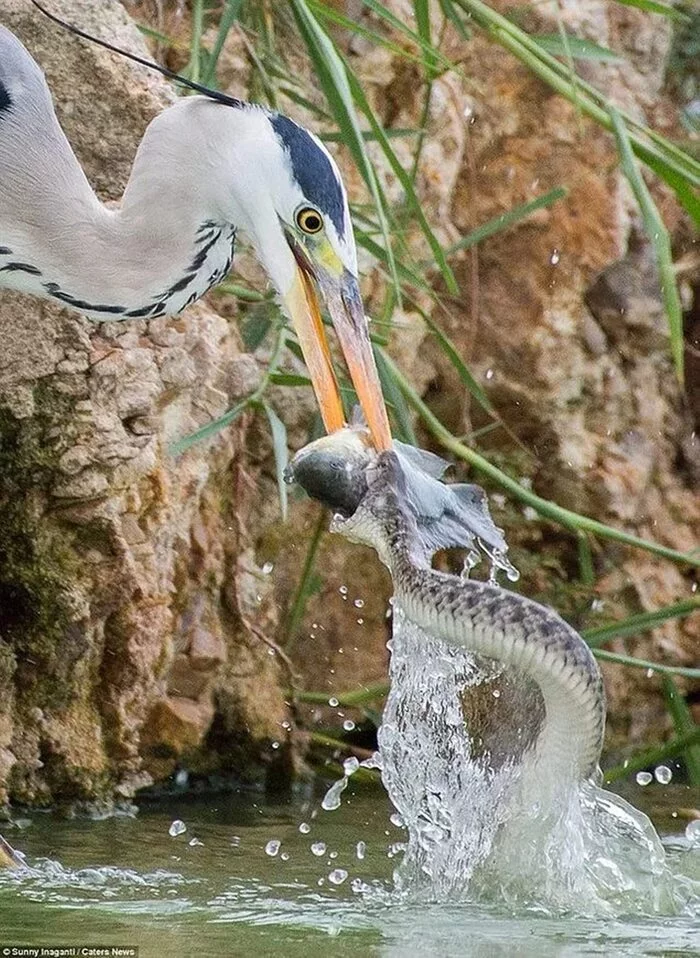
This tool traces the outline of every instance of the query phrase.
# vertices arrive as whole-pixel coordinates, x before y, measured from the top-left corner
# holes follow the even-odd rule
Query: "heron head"
[[[345,189],[336,163],[319,139],[286,116],[255,109],[255,175],[248,180],[249,194],[238,201],[246,207],[248,228],[259,258],[268,272],[295,327],[327,430],[331,433],[343,427],[345,419],[321,316],[321,304],[325,307],[336,333],[374,443],[380,449],[389,448],[391,441],[389,426],[372,350],[359,287],[356,249]]]

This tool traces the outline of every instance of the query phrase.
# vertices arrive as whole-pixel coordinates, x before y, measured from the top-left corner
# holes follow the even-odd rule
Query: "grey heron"
[[[333,157],[317,137],[282,114],[193,85],[206,95],[184,97],[155,117],[144,133],[120,205],[112,210],[96,197],[58,121],[43,71],[15,35],[0,25],[0,285],[54,301],[94,319],[147,319],[181,312],[223,279],[230,267],[238,231],[250,240],[296,331],[327,432],[344,427],[344,412],[320,313],[319,291],[333,324],[376,448],[389,449],[391,437],[359,288],[356,249],[345,188]],[[99,41],[49,15],[71,31],[181,80],[172,72]]]

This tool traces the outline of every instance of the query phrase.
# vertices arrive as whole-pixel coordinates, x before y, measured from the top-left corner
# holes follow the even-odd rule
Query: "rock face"
[[[33,803],[126,796],[202,752],[215,715],[238,732],[239,769],[250,774],[240,756],[255,758],[278,730],[285,711],[277,668],[264,645],[242,623],[251,577],[238,572],[247,545],[234,492],[240,465],[241,428],[176,459],[166,452],[169,443],[223,413],[236,399],[236,383],[248,388],[251,358],[241,355],[235,328],[201,304],[180,318],[128,324],[95,324],[45,303],[3,292],[0,301],[0,328],[4,348],[0,364],[0,633],[0,798]],[[149,73],[60,31],[24,2],[1,0],[0,16],[45,68],[62,123],[100,197],[106,200],[120,196],[145,125],[171,98],[167,85]],[[136,29],[118,3],[61,3],[66,19],[137,52],[146,53]],[[255,683],[237,681],[235,697],[224,669],[255,674]],[[224,753],[213,764],[227,766]]]
[[[0,801],[38,802],[112,800],[184,767],[205,774],[257,775],[290,725],[283,693],[291,678],[271,640],[286,645],[303,687],[332,692],[385,678],[388,581],[372,554],[323,538],[304,617],[289,616],[319,515],[311,504],[293,501],[291,525],[280,527],[270,439],[263,423],[243,417],[234,427],[176,459],[168,453],[168,444],[221,414],[257,383],[263,364],[243,352],[228,301],[220,314],[201,304],[175,319],[99,325],[52,306],[2,291],[0,297]],[[434,314],[479,376],[511,433],[493,431],[483,443],[500,462],[516,456],[537,491],[572,508],[684,550],[697,543],[700,517],[684,463],[689,435],[668,358],[665,329],[647,253],[630,247],[636,213],[618,173],[611,140],[476,32],[469,42],[448,39],[448,56],[462,63],[466,80],[449,75],[435,81],[418,182],[428,216],[445,242],[554,186],[568,186],[568,198],[507,233],[495,236],[456,264],[465,298]],[[0,21],[17,33],[46,71],[61,121],[100,198],[118,201],[145,125],[173,96],[164,80],[61,31],[23,0],[0,0]],[[614,4],[586,0],[564,6],[569,28],[624,53],[625,65],[587,65],[592,80],[614,90],[623,104],[653,120],[668,40],[666,22]],[[590,589],[577,587],[576,545],[569,536],[536,526],[513,507],[495,510],[525,571],[524,589],[589,625]],[[451,429],[460,434],[485,424],[418,315],[406,310],[398,322],[391,348],[407,375]],[[685,596],[690,586],[676,566],[603,543],[596,553],[598,601],[605,603],[604,618],[652,608]],[[386,124],[415,127],[422,109],[423,83],[415,65],[355,38],[339,36]],[[607,671],[613,744],[663,732],[664,711],[657,681],[616,667]],[[143,54],[139,33],[116,1],[56,0],[51,9],[98,35]],[[684,662],[693,660],[698,625],[686,620],[627,643],[627,651]],[[314,411],[310,397],[274,387],[268,399],[284,418],[292,447],[307,440]],[[243,96],[236,39],[233,35],[221,69]],[[351,194],[362,196],[357,174],[341,149],[338,154]],[[377,273],[365,282],[370,311],[381,303],[382,282]],[[557,25],[540,11],[526,26],[555,34]],[[394,140],[407,168],[412,163],[412,142]],[[418,259],[425,253],[410,226],[406,236]],[[400,200],[399,185],[386,172],[387,192]],[[407,16],[409,4],[393,0],[396,15]],[[662,197],[672,225],[676,210]],[[299,75],[310,71],[299,54]]]

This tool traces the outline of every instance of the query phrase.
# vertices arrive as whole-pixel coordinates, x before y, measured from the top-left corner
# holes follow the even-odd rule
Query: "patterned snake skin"
[[[416,518],[407,505],[400,463],[395,451],[380,454],[366,471],[368,488],[351,517],[335,516],[330,528],[351,540],[373,546],[391,573],[395,589],[395,602],[409,619],[428,633],[449,643],[494,659],[531,679],[541,690],[545,708],[545,720],[536,745],[535,765],[541,770],[566,771],[578,779],[594,776],[602,747],[605,719],[605,697],[600,672],[591,651],[575,630],[550,608],[495,585],[461,578],[431,569],[431,552],[422,545]]]

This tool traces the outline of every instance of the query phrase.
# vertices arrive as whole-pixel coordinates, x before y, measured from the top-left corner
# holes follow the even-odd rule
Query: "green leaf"
[[[624,62],[624,58],[613,51],[588,40],[567,34],[566,43],[558,33],[551,35],[533,35],[532,39],[547,52],[555,56],[564,57],[570,56],[574,59],[583,60],[595,60],[603,62],[617,63]]]
[[[610,106],[609,111],[618,147],[622,169],[637,200],[646,230],[653,247],[659,271],[662,294],[666,312],[670,336],[671,353],[679,382],[682,386],[684,382],[684,351],[682,307],[676,281],[669,234],[641,174],[634,156],[626,127],[618,111]]]
[[[247,352],[254,352],[262,343],[273,326],[273,321],[268,310],[253,310],[246,317],[242,325],[242,336],[244,346]]]
[[[268,419],[271,431],[276,474],[282,519],[286,521],[288,504],[287,485],[284,479],[284,472],[288,463],[287,431],[285,425],[268,403],[263,399],[260,403],[264,409]]]

